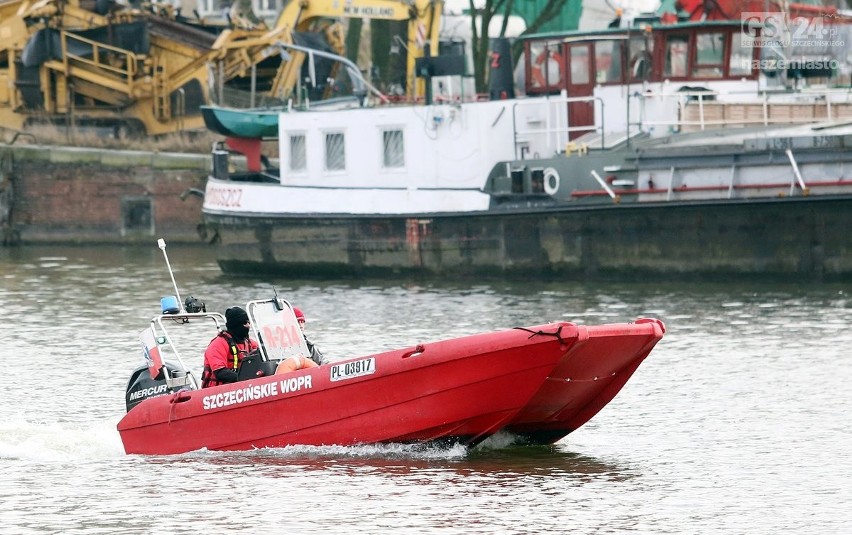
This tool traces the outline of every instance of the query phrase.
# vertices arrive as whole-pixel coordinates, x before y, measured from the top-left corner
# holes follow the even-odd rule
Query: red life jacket
[[[229,348],[229,357],[227,360],[227,367],[237,372],[240,364],[244,356],[252,350],[252,341],[246,338],[246,351],[240,351],[233,337],[226,331],[222,331],[216,337],[222,337],[228,342]],[[202,388],[216,386],[224,383],[219,382],[209,364],[205,361],[202,373]]]

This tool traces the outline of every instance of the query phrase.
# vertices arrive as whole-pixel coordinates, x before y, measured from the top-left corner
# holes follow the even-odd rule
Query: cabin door
[[[567,45],[567,69],[568,73],[567,88],[568,97],[589,97],[589,100],[568,103],[569,126],[573,128],[580,126],[594,125],[594,102],[591,98],[595,82],[593,60],[593,43],[576,43]],[[569,139],[576,139],[591,130],[572,130],[569,134]]]

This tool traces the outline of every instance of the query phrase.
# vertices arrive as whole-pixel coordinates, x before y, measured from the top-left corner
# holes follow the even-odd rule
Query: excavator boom
[[[403,21],[408,21],[406,45],[407,54],[406,67],[406,93],[409,98],[413,98],[423,93],[415,85],[415,63],[418,58],[437,54],[440,28],[440,20],[444,4],[443,0],[349,0],[342,2],[335,0],[290,0],[279,15],[275,28],[289,28],[293,31],[308,31],[315,21],[326,18],[362,18]],[[296,52],[290,62],[284,63],[273,85],[272,94],[280,98],[287,98],[295,86],[304,55]]]

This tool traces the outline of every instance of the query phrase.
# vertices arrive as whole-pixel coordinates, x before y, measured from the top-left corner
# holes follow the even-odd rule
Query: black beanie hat
[[[247,312],[242,307],[232,307],[225,310],[226,327],[229,331],[233,331],[234,329],[243,327],[249,320]]]

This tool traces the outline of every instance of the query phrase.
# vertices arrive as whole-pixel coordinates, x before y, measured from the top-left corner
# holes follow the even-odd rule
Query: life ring
[[[535,87],[544,88],[556,85],[561,85],[563,77],[562,74],[563,63],[561,54],[557,51],[551,51],[546,47],[536,58],[531,67],[531,74]],[[547,78],[545,77],[543,69],[547,65]],[[558,77],[553,81],[554,74]]]
[[[543,174],[544,190],[547,194],[552,196],[556,194],[559,189],[560,183],[560,177],[557,171],[553,167],[549,167],[544,170]]]
[[[297,355],[286,358],[279,363],[274,373],[277,374],[287,373],[301,369],[317,367],[318,365],[312,360],[301,355]]]

